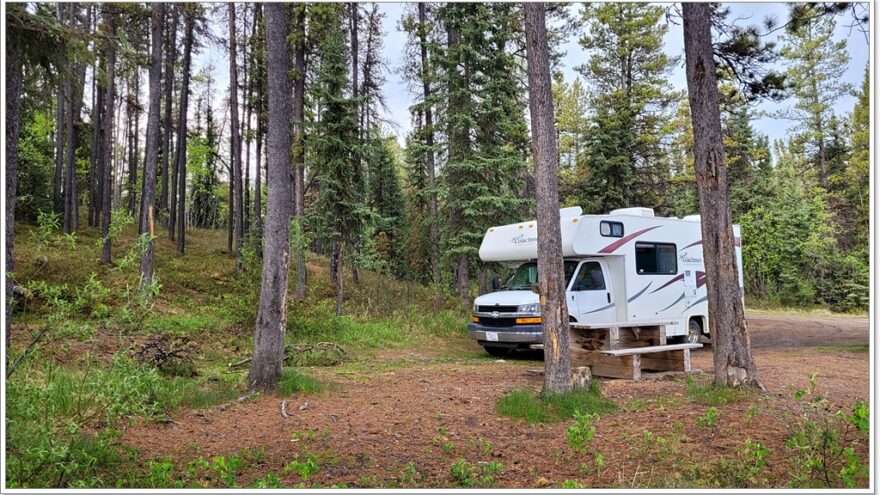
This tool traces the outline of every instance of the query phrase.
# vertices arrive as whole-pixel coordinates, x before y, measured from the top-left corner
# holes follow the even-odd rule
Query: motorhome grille
[[[511,327],[516,325],[515,318],[501,318],[481,317],[479,319],[481,325],[488,327]]]
[[[483,305],[478,307],[479,312],[491,313],[495,311],[502,313],[513,313],[517,312],[518,306],[497,306]]]

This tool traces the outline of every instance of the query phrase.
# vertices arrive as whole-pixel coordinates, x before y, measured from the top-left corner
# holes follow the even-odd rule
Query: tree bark
[[[94,227],[99,225],[98,205],[100,204],[100,190],[98,186],[99,182],[98,178],[101,177],[101,146],[103,142],[101,135],[102,124],[101,120],[103,104],[103,88],[97,85],[98,64],[96,59],[93,69],[92,130],[93,134],[92,139],[92,144],[91,163],[89,175],[89,194],[88,225]]]
[[[727,180],[727,169],[723,143],[711,34],[711,8],[709,4],[683,3],[683,23],[687,81],[694,139],[694,164],[699,196],[703,242],[703,255],[705,260],[710,331],[713,338],[715,380],[717,384],[735,386],[743,384],[763,388],[750,352],[750,339],[744,316],[743,302],[739,286]]]
[[[289,257],[290,196],[291,100],[289,69],[290,52],[287,40],[290,28],[288,5],[267,2],[265,6],[269,98],[268,133],[268,190],[264,257],[259,309],[257,317],[253,361],[247,380],[249,389],[269,391],[274,389],[281,374],[284,356],[284,336],[286,324]]]
[[[255,79],[257,97],[255,102],[256,126],[256,137],[255,150],[256,156],[255,183],[253,227],[254,233],[256,239],[262,239],[262,188],[261,179],[262,157],[263,123],[263,78],[262,69],[252,76],[252,83]],[[262,16],[262,5],[258,3],[255,6],[254,23],[256,27],[257,20]],[[262,46],[254,46],[254,50],[262,50]]]
[[[186,197],[187,121],[192,46],[195,18],[190,6],[185,6],[185,34],[183,68],[183,76],[180,97],[177,148],[176,154],[177,164],[177,185],[178,189],[177,208],[177,251],[183,255],[185,248],[185,235],[186,227],[185,204]]]
[[[55,144],[55,163],[53,179],[53,192],[52,196],[53,204],[53,211],[60,214],[63,210],[62,197],[63,168],[64,146],[64,138],[66,114],[65,111],[65,96],[61,87],[59,87],[56,96],[56,121]]]
[[[108,26],[107,32],[108,36],[104,67],[106,81],[105,106],[103,122],[104,126],[102,151],[103,155],[102,163],[101,192],[102,205],[101,210],[101,231],[103,239],[101,262],[105,264],[111,263],[111,240],[109,236],[113,187],[113,129],[115,121],[114,116],[116,94],[115,89],[116,35],[116,23],[115,14],[112,10],[116,6],[104,4],[103,8]]]
[[[544,392],[556,394],[570,391],[572,386],[569,358],[569,317],[566,304],[557,179],[557,149],[547,35],[545,21],[545,8],[543,3],[524,3],[526,45],[528,68],[529,100],[531,121],[533,150],[536,172],[536,197],[538,248],[538,282],[544,340],[545,373]]]
[[[129,146],[129,163],[128,186],[128,208],[129,214],[133,216],[136,214],[137,198],[136,190],[137,188],[137,166],[138,162],[137,157],[139,135],[139,111],[138,107],[139,91],[139,75],[136,69],[132,79],[134,83],[132,90],[129,94],[128,108],[130,113],[129,117],[132,123],[130,127]]]
[[[149,70],[149,102],[146,135],[145,152],[144,183],[140,222],[142,230],[140,234],[146,236],[146,245],[141,258],[140,270],[141,274],[140,287],[142,291],[152,285],[154,268],[153,261],[153,247],[156,185],[158,162],[159,138],[160,103],[161,95],[160,91],[162,58],[162,33],[164,21],[165,3],[158,2],[151,4],[151,64]]]
[[[63,211],[63,231],[67,234],[72,233],[76,227],[76,214],[77,210],[76,197],[76,177],[74,125],[76,117],[79,112],[79,105],[74,103],[75,94],[74,89],[74,74],[79,72],[73,70],[73,65],[68,63],[69,76],[65,82],[65,96],[67,113],[66,130],[67,137],[64,182]],[[75,27],[75,20],[74,15],[75,3],[67,4],[68,12],[68,24],[71,28]]]
[[[159,200],[159,209],[164,212],[168,210],[169,178],[172,174],[170,163],[175,163],[171,160],[172,146],[172,138],[174,131],[172,113],[172,104],[174,84],[174,67],[176,56],[176,48],[177,12],[174,5],[170,4],[167,10],[171,19],[169,29],[166,30],[165,41],[165,65],[164,82],[165,86],[164,105],[164,113],[162,163],[162,174],[161,190]]]
[[[5,164],[6,169],[5,236],[5,260],[6,342],[8,349],[11,333],[11,325],[14,303],[13,291],[14,287],[14,230],[17,187],[17,170],[19,142],[21,100],[23,88],[22,63],[20,48],[14,42],[7,44],[5,67],[6,71],[5,78],[6,141]]]
[[[341,236],[337,239],[336,246],[336,253],[337,273],[335,282],[336,284],[336,315],[340,317],[343,313],[344,293],[344,256],[345,250],[344,241]]]
[[[431,101],[430,74],[427,35],[428,30],[426,6],[425,2],[419,2],[418,7],[422,78],[423,87],[425,128],[426,160],[427,186],[430,191],[428,198],[429,220],[429,235],[431,242],[431,261],[432,279],[435,284],[440,282],[440,252],[439,229],[437,221],[437,197],[435,191],[435,170],[434,137],[432,105]]]
[[[304,115],[305,91],[305,9],[301,5],[296,7],[297,11],[295,23],[295,63],[294,70],[295,74],[293,104],[294,134],[293,170],[294,174],[294,216],[298,226],[299,236],[303,234],[304,200]],[[299,238],[295,248],[295,270],[296,274],[295,289],[295,299],[302,302],[308,295],[307,279],[307,270],[305,264],[305,248]]]
[[[234,3],[228,3],[229,33],[230,83],[230,109],[231,159],[233,173],[234,191],[233,198],[234,230],[236,265],[236,272],[240,272],[242,268],[241,252],[243,243],[244,211],[241,154],[241,144],[239,123],[238,102],[237,40],[236,33],[236,15]]]

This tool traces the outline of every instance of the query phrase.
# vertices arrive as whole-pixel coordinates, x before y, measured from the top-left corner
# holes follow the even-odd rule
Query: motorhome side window
[[[607,237],[623,237],[624,233],[624,228],[622,222],[600,221],[600,235]]]
[[[636,265],[637,273],[646,275],[667,274],[677,274],[677,250],[675,244],[657,243],[638,242],[635,247],[636,255]]]

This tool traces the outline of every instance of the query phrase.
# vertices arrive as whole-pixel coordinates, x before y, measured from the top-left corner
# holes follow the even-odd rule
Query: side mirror
[[[492,279],[491,284],[493,291],[498,291],[501,287],[500,279],[498,275],[494,274]]]

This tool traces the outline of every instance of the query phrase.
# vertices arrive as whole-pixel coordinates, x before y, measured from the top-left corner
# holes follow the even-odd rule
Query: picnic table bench
[[[643,370],[691,372],[690,350],[702,347],[702,344],[667,344],[666,326],[675,322],[664,320],[636,320],[625,322],[586,324],[571,323],[570,328],[570,356],[572,368],[579,366],[590,366],[593,375],[607,377],[640,380]]]

